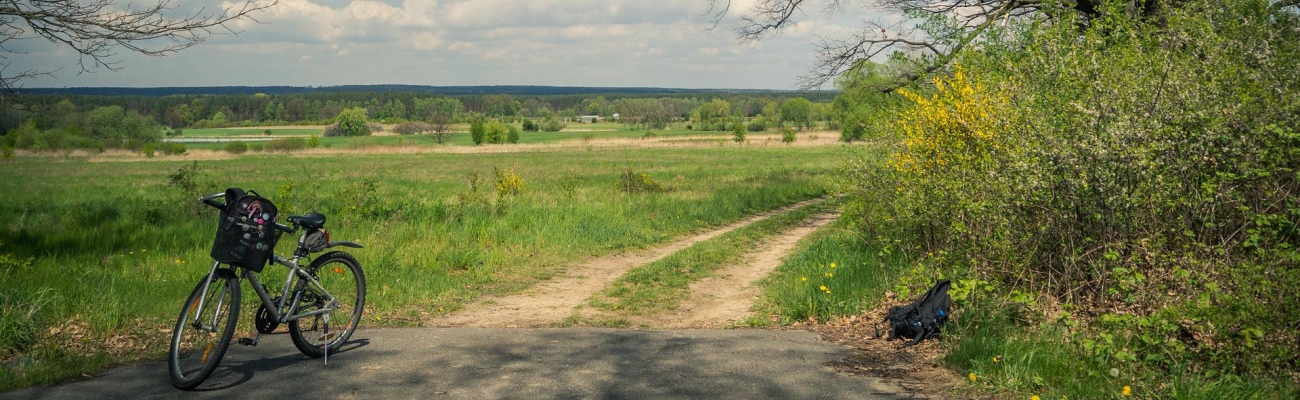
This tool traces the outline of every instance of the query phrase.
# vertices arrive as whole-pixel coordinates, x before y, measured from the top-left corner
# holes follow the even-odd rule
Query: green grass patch
[[[569,150],[503,154],[338,154],[326,158],[247,153],[237,159],[190,162],[85,162],[72,158],[20,157],[0,165],[7,187],[0,195],[0,267],[4,279],[2,373],[29,378],[7,379],[0,390],[77,375],[69,372],[42,372],[45,365],[86,365],[74,361],[98,355],[41,351],[59,338],[44,334],[52,327],[72,322],[86,326],[85,340],[101,341],[113,334],[138,330],[170,331],[180,303],[211,264],[208,255],[216,218],[215,211],[194,202],[196,197],[232,186],[254,189],[275,201],[283,213],[323,212],[335,240],[357,240],[367,248],[352,250],[367,271],[368,305],[364,326],[416,326],[424,315],[453,310],[478,296],[520,290],[580,259],[661,244],[691,233],[734,222],[750,215],[825,195],[843,150],[838,147],[804,148],[728,148],[696,149],[624,149],[604,151]],[[619,189],[618,180],[629,168],[662,184],[663,191],[628,194]],[[523,179],[517,195],[498,195],[495,171],[512,169]],[[262,279],[273,287],[284,278],[282,267],[268,267]],[[134,355],[165,353],[167,341],[158,339]],[[246,289],[245,312],[251,312],[258,300]],[[295,238],[284,237],[279,250],[287,253]],[[241,329],[251,328],[251,318],[241,318]]]
[[[320,127],[297,127],[289,128],[267,127],[248,127],[246,128],[222,128],[192,129],[188,128],[182,129],[182,137],[218,137],[241,136],[300,136],[321,135],[324,129]],[[267,130],[271,130],[271,135],[266,135]]]
[[[1107,338],[1092,346],[1077,346],[1082,331],[1063,322],[1038,324],[1027,324],[1022,306],[999,299],[988,299],[960,308],[946,330],[948,349],[944,362],[952,369],[975,379],[971,384],[976,393],[997,397],[1038,395],[1042,399],[1072,398],[1099,399],[1144,398],[1196,399],[1269,399],[1298,398],[1300,390],[1282,371],[1270,379],[1258,379],[1193,370],[1186,365],[1177,363],[1155,370],[1132,360],[1125,361],[1103,356],[1108,352],[1100,350],[1089,351],[1084,347],[1126,349],[1137,344],[1105,332],[1091,336]]]
[[[897,251],[864,241],[856,233],[842,228],[842,223],[837,222],[813,234],[793,253],[789,256],[776,272],[764,280],[765,299],[771,314],[777,315],[780,323],[787,324],[798,321],[824,321],[833,317],[857,314],[878,304],[888,290],[898,283],[907,263],[907,257]],[[756,324],[765,324],[765,321],[752,321]]]
[[[689,283],[712,276],[717,269],[739,262],[766,238],[788,229],[812,215],[826,211],[838,205],[838,201],[830,200],[788,211],[699,243],[654,262],[634,268],[597,294],[589,301],[589,305],[597,309],[636,315],[650,314],[675,309],[680,302],[689,296]]]

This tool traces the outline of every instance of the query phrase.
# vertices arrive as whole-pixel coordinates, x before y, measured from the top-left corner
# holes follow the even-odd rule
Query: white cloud
[[[808,44],[814,36],[841,36],[862,26],[865,8],[851,8],[852,15],[826,19],[816,2],[783,34],[755,44],[739,44],[726,28],[734,19],[723,21],[718,31],[709,31],[713,21],[706,14],[706,0],[631,1],[627,0],[442,0],[282,0],[253,21],[243,20],[230,25],[237,35],[222,35],[171,57],[153,58],[122,52],[121,72],[74,75],[68,72],[33,84],[43,86],[161,86],[270,84],[279,85],[329,85],[379,83],[450,85],[504,84],[695,87],[790,88],[814,56]],[[45,50],[29,52],[28,64],[75,68],[75,58],[50,53],[59,49],[45,44]],[[747,9],[755,0],[738,0],[732,5],[731,16]]]

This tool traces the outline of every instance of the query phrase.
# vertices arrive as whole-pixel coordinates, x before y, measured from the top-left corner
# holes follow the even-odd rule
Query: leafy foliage
[[[372,130],[368,124],[367,109],[359,107],[342,110],[336,118],[336,122],[338,127],[337,134],[340,136],[369,136]],[[329,131],[326,131],[328,137]]]
[[[1293,66],[1300,63],[1300,21],[1293,12],[1274,10],[1266,0],[1232,0],[1223,2],[1187,1],[1160,11],[1160,18],[1110,10],[1085,21],[1070,9],[1059,9],[1051,21],[1014,21],[975,50],[960,54],[959,63],[926,85],[899,91],[905,103],[895,112],[888,107],[860,108],[869,100],[853,97],[837,103],[849,139],[874,129],[896,142],[883,166],[868,154],[851,165],[844,185],[853,197],[845,212],[868,237],[901,238],[923,255],[921,265],[991,284],[1005,297],[1036,290],[1068,308],[1091,330],[1076,331],[1073,342],[1094,364],[1136,373],[1179,369],[1209,376],[1242,375],[1263,377],[1288,367],[1300,349],[1293,339],[1290,294],[1300,290],[1300,272],[1288,266],[1299,262],[1300,146],[1300,74]],[[873,71],[849,77],[848,87],[865,86]],[[1104,7],[1123,8],[1124,2],[1102,2]],[[1160,389],[1135,382],[1138,391]],[[871,122],[892,117],[892,126]]]

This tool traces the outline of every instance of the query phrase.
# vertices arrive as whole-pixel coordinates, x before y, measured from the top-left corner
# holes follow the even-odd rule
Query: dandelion
[[[829,289],[825,286],[823,285],[819,287],[819,290],[823,291],[827,291]]]
[[[972,372],[968,374],[968,377],[969,379],[972,383],[976,382],[977,378],[975,374]]]
[[[1000,355],[992,357],[992,361],[993,363],[997,363],[1001,361],[1002,356]]]
[[[1031,395],[1031,400],[1040,400],[1040,397],[1037,395],[1033,395],[1032,397]]]
[[[830,268],[834,269],[835,267],[836,269],[836,264],[832,262],[831,264],[830,262]]]
[[[835,275],[832,273],[828,273],[825,275],[829,278],[833,277]]]
[[[134,251],[129,251],[129,255],[133,255],[134,253]]]
[[[807,280],[807,278],[805,277],[801,277],[801,281],[806,282]]]
[[[1122,391],[1122,395],[1125,396],[1130,396],[1131,394],[1131,387],[1126,385],[1126,386],[1123,387]]]

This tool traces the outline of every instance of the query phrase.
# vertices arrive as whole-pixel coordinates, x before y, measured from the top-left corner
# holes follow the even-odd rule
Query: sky
[[[22,53],[8,55],[10,72],[31,69],[54,72],[52,76],[26,80],[23,87],[311,86],[394,84],[449,86],[486,85],[518,85],[748,89],[796,89],[799,75],[807,73],[815,59],[814,41],[820,36],[843,37],[860,29],[866,21],[882,18],[859,0],[839,12],[827,14],[816,0],[795,16],[797,23],[776,36],[754,43],[741,43],[731,29],[755,0],[736,0],[715,31],[713,18],[707,15],[709,0],[283,0],[255,17],[258,21],[240,20],[229,25],[237,34],[219,34],[198,45],[165,57],[148,57],[119,48],[117,70],[100,69],[91,73],[79,72],[76,53],[40,38],[6,44]],[[180,13],[204,7],[210,11],[232,3],[212,0],[172,0]],[[154,0],[117,0],[152,5]]]

